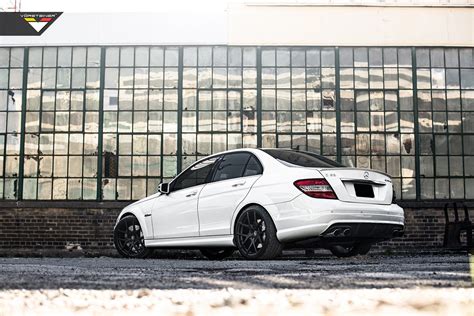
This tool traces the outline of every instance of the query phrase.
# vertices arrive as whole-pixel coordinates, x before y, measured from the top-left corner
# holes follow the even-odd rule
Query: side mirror
[[[169,193],[170,187],[169,183],[160,183],[159,186],[158,190],[160,193],[167,194]]]

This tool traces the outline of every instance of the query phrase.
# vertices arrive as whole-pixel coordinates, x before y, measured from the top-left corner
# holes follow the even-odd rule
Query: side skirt
[[[155,239],[145,240],[145,246],[148,247],[173,248],[177,248],[184,247],[182,248],[207,247],[235,247],[233,240],[233,235],[225,235],[221,236],[203,236],[189,237],[171,238]]]

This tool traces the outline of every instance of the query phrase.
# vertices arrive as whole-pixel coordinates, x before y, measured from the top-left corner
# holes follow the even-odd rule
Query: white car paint
[[[233,242],[234,224],[239,213],[246,205],[257,204],[265,208],[272,218],[277,230],[277,238],[282,242],[289,242],[294,240],[315,237],[319,235],[332,224],[348,222],[377,223],[404,225],[404,213],[402,208],[392,202],[392,183],[389,176],[378,171],[352,168],[308,168],[285,164],[259,149],[237,149],[213,155],[209,157],[235,152],[249,152],[259,160],[263,167],[263,174],[238,178],[204,184],[176,191],[166,194],[158,193],[129,205],[118,215],[117,223],[125,214],[132,214],[136,216],[143,230],[146,247],[234,246]],[[293,183],[298,179],[327,179],[339,199],[321,199],[308,196],[298,189]],[[375,198],[364,198],[356,197],[350,179],[364,179],[373,183]]]
[[[176,191],[166,195],[157,196],[154,200],[150,210],[153,224],[153,239],[180,237],[195,237],[199,236],[199,222],[197,210],[199,194],[205,185],[196,186]]]
[[[214,235],[214,236],[231,234],[231,220],[238,207],[245,199],[254,184],[262,175],[256,175],[242,178],[237,178],[206,184],[200,194],[198,207],[200,236]]]

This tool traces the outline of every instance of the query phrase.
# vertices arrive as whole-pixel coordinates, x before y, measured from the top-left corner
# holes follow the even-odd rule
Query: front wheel
[[[371,244],[363,243],[359,243],[361,244],[355,244],[351,246],[347,246],[337,245],[333,246],[329,249],[333,255],[334,255],[340,258],[351,257],[358,255],[363,255],[367,254],[370,250],[371,248]]]
[[[234,249],[227,248],[223,249],[206,248],[204,249],[200,249],[201,254],[210,260],[222,260],[232,255],[234,251]]]
[[[272,259],[281,254],[283,246],[278,240],[276,234],[276,228],[270,216],[265,209],[259,206],[249,206],[241,212],[236,221],[234,237],[234,241],[241,255],[247,259],[258,259],[256,260]]]
[[[144,258],[149,256],[152,252],[151,248],[146,248],[144,241],[144,236],[140,225],[138,220],[135,216],[131,215],[127,215],[120,220],[117,224],[114,230],[114,243],[116,248],[120,255],[126,258]]]

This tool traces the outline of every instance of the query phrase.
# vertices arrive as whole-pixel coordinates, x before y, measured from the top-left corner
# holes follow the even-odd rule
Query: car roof
[[[224,151],[207,156],[204,158],[207,158],[215,156],[227,154],[235,152],[243,152],[241,151],[255,153],[261,152],[261,150],[257,148],[239,148],[237,149],[233,149]]]
[[[262,153],[269,155],[264,151],[269,150],[277,150],[286,151],[303,152],[303,153],[308,151],[299,150],[290,148],[273,148],[267,147],[269,148],[240,148],[228,150],[209,155],[198,160],[198,161],[201,160],[212,157],[231,153],[236,152],[240,152],[244,151],[245,152],[249,152],[258,155]],[[313,154],[318,155],[318,154],[310,152]]]

